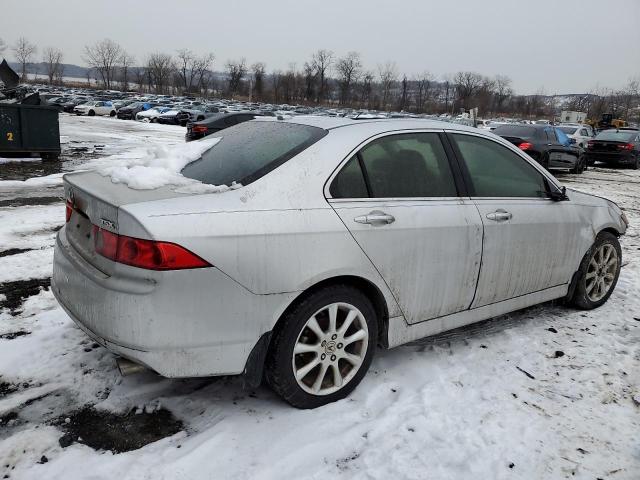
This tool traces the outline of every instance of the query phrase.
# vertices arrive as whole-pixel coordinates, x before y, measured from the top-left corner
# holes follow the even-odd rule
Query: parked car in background
[[[178,114],[176,119],[179,125],[186,126],[190,122],[200,121],[213,116],[219,113],[219,108],[214,106],[201,105],[197,105],[187,108],[183,108]]]
[[[228,113],[216,114],[205,120],[187,124],[187,131],[185,135],[185,140],[188,141],[196,140],[212,134],[229,127],[235,125],[251,120],[252,120],[261,115],[257,113],[241,112],[243,113]]]
[[[157,123],[165,124],[178,125],[179,123],[178,116],[181,111],[181,107],[173,107],[161,114],[156,119]]]
[[[116,116],[116,110],[113,105],[111,101],[88,101],[90,102],[83,103],[74,107],[73,112],[79,115],[85,115],[92,116],[99,115]]]
[[[138,121],[155,123],[160,115],[170,110],[171,107],[156,106],[146,110],[136,113],[135,118]]]
[[[142,111],[146,111],[154,106],[153,104],[146,102],[135,102],[128,105],[121,107],[117,112],[117,117],[120,119],[135,119],[136,114]]]
[[[598,133],[595,138],[589,141],[587,147],[586,154],[588,162],[591,164],[597,161],[612,165],[625,165],[635,169],[640,168],[640,131],[626,128],[624,129],[617,129],[605,130]]]
[[[88,98],[74,97],[76,98],[69,98],[65,100],[66,101],[60,104],[63,111],[69,113],[73,113],[75,107],[92,100]]]
[[[582,150],[578,147],[572,146],[567,136],[556,127],[546,124],[535,124],[529,125],[509,124],[499,126],[494,129],[493,133],[502,137],[515,145],[547,169],[567,169],[574,173],[582,173],[586,167],[586,160]]]
[[[249,384],[259,385],[265,371],[268,384],[289,403],[300,408],[317,407],[346,397],[365,376],[378,345],[387,348],[560,297],[579,308],[592,309],[604,305],[616,286],[623,258],[617,236],[624,234],[629,223],[621,209],[610,200],[567,189],[523,151],[503,139],[471,127],[432,121],[405,119],[367,122],[335,117],[300,117],[285,121],[251,121],[220,132],[199,142],[221,139],[181,171],[183,176],[211,185],[231,187],[216,193],[192,193],[169,186],[138,191],[94,171],[65,174],[66,224],[57,234],[51,290],[72,319],[95,341],[124,358],[169,377],[245,374]]]
[[[594,133],[592,127],[588,125],[583,125],[579,124],[571,125],[562,124],[556,127],[563,132],[570,138],[574,140],[572,143],[581,148],[586,149],[588,141],[594,137]]]

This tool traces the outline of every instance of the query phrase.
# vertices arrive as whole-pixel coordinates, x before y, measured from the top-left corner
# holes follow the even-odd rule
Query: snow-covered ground
[[[0,477],[15,479],[212,479],[367,478],[380,479],[640,479],[640,171],[595,168],[580,176],[561,175],[566,186],[612,198],[625,209],[632,225],[622,241],[624,264],[618,286],[607,305],[586,313],[550,303],[390,351],[379,350],[367,377],[348,399],[311,411],[295,411],[266,388],[244,389],[240,378],[169,380],[148,373],[122,378],[117,372],[112,354],[92,343],[62,311],[46,286],[56,228],[64,222],[64,204],[54,198],[60,194],[60,176],[63,171],[91,167],[100,168],[142,158],[150,146],[182,143],[185,129],[104,118],[60,117],[67,161],[61,171],[28,180],[0,180],[0,308],[0,384]],[[141,418],[148,430],[168,430],[168,437],[124,453],[90,448],[92,430],[108,427],[116,439],[100,438],[117,446],[145,429],[130,424]],[[72,146],[86,148],[88,163],[73,154]],[[77,413],[90,405],[95,424]],[[84,434],[69,434],[76,425]]]

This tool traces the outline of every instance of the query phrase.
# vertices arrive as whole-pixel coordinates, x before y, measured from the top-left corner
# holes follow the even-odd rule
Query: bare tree
[[[494,111],[500,112],[503,106],[507,99],[513,95],[513,91],[511,87],[511,79],[504,75],[496,75],[494,80],[495,84],[495,96]]]
[[[374,76],[372,72],[367,71],[362,74],[362,80],[359,88],[360,92],[360,107],[363,108],[365,107],[370,108],[371,104],[371,96],[373,88],[373,84]]]
[[[24,81],[26,78],[26,65],[31,62],[32,58],[36,54],[37,50],[36,45],[32,44],[24,37],[19,37],[12,49],[17,60],[21,67],[21,79]]]
[[[43,61],[45,65],[47,75],[49,84],[54,84],[54,78],[61,80],[62,77],[61,72],[61,64],[63,56],[62,51],[57,48],[53,47],[48,47],[43,50]]]
[[[304,89],[304,100],[310,101],[314,98],[316,85],[317,75],[313,62],[305,62],[303,67]]]
[[[229,78],[228,79],[228,90],[231,97],[239,91],[242,79],[246,75],[247,71],[246,63],[246,59],[244,57],[239,60],[241,61],[229,60],[226,65]]]
[[[123,49],[119,60],[120,66],[120,74],[121,90],[126,92],[129,88],[130,75],[130,70],[133,65],[135,61],[134,57],[126,52]]]
[[[154,88],[156,93],[161,94],[166,94],[169,90],[170,81],[176,70],[174,61],[171,55],[163,53],[155,53],[150,55],[147,61],[146,73],[149,86]]]
[[[83,57],[87,64],[98,72],[106,89],[111,89],[112,85],[117,69],[117,64],[121,59],[123,51],[121,47],[115,42],[109,39],[105,39],[95,44],[85,46]]]
[[[458,104],[459,107],[468,109],[472,107],[470,103],[471,100],[481,87],[484,79],[481,75],[474,72],[457,72],[454,78],[454,81]]]
[[[252,65],[251,69],[253,73],[253,93],[257,101],[262,101],[264,98],[264,81],[266,66],[263,62],[257,62]]]
[[[333,62],[333,51],[322,49],[314,53],[312,57],[312,63],[319,81],[320,82],[318,92],[316,99],[316,103],[324,102],[327,96],[327,76]]]
[[[380,80],[380,86],[382,91],[382,95],[381,108],[386,110],[390,95],[391,89],[398,76],[397,69],[395,62],[388,61],[383,65],[378,65],[378,73]]]
[[[416,89],[416,93],[415,100],[417,113],[423,113],[426,109],[427,104],[430,100],[433,89],[434,77],[431,73],[425,71],[415,79]]]
[[[187,92],[192,92],[196,90],[200,91],[204,86],[207,73],[211,67],[215,58],[212,53],[200,57],[196,55],[191,51],[187,49],[182,49],[177,51],[177,72],[181,87]]]
[[[362,68],[362,64],[359,52],[351,51],[346,56],[339,59],[336,64],[336,70],[338,74],[338,79],[340,91],[340,97],[339,101],[342,106],[348,102],[349,102],[352,85],[356,82],[360,74]]]

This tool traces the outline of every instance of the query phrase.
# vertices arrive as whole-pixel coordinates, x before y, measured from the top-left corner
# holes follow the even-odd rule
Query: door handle
[[[378,225],[384,225],[393,223],[395,221],[395,217],[380,211],[373,211],[366,215],[355,217],[354,220],[355,222],[363,224]]]
[[[504,221],[509,220],[512,218],[512,214],[504,210],[500,209],[499,209],[494,212],[488,213],[485,218],[495,221]]]

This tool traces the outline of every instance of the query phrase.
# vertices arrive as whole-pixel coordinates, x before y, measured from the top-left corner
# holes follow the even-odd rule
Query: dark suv
[[[546,169],[567,169],[574,173],[582,173],[586,167],[586,160],[582,149],[572,145],[566,134],[553,125],[525,125],[515,124],[513,125],[502,125],[493,130],[494,134],[501,136],[528,154]]]
[[[185,135],[185,141],[190,141],[199,139],[228,127],[251,120],[261,115],[257,113],[241,112],[237,113],[229,113],[215,114],[204,120],[187,124],[187,131]]]

